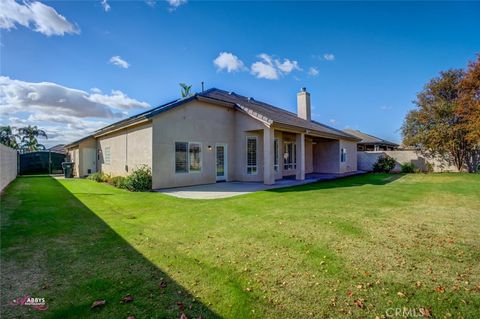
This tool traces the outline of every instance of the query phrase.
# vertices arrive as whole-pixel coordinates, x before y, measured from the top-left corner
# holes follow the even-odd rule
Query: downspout
[[[128,128],[126,128],[125,131],[125,171],[128,172],[128,141]]]

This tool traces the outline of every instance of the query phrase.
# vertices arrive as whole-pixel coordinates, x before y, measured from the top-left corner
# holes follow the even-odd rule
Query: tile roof
[[[362,139],[358,144],[382,144],[394,146],[398,147],[399,145],[393,142],[388,141],[362,132],[358,130],[349,129],[345,129],[344,132]]]
[[[308,121],[298,117],[296,114],[255,99],[215,88],[211,88],[203,92],[195,94],[191,96],[174,100],[109,125],[102,128],[83,138],[66,145],[66,147],[71,147],[88,138],[120,128],[125,125],[129,125],[145,119],[147,119],[198,98],[205,98],[215,102],[230,104],[258,119],[269,124],[276,123],[297,127],[318,132],[333,137],[359,140],[356,136],[315,121]]]
[[[356,140],[357,138],[347,133],[315,121],[308,121],[298,117],[296,114],[283,109],[252,98],[246,97],[233,92],[229,92],[218,89],[212,89],[198,94],[201,96],[231,103],[236,105],[241,109],[258,117],[259,117],[265,121],[270,122],[293,126],[323,133],[330,136],[339,137]]]

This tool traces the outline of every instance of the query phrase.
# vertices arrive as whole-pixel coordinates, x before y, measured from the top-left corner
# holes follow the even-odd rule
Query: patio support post
[[[305,178],[305,134],[303,133],[300,133],[296,134],[296,166],[297,164],[296,173],[296,180],[304,180]]]
[[[263,168],[264,176],[264,185],[271,185],[275,184],[274,158],[274,128],[269,128],[264,128],[263,133],[263,154],[264,170]]]

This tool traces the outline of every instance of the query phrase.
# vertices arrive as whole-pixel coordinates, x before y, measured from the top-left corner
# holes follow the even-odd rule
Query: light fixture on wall
[[[208,150],[211,151],[212,150],[212,146],[210,145],[208,145]]]

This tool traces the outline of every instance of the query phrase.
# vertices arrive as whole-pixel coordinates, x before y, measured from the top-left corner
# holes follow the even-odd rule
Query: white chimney
[[[298,94],[297,92],[297,116],[301,118],[310,121],[311,119],[311,109],[310,96],[310,92],[309,94],[304,86]]]

